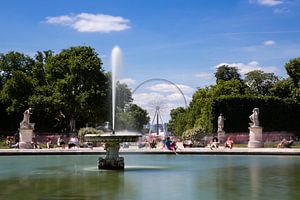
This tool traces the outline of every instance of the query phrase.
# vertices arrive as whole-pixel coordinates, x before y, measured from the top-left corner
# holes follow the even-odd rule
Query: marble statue
[[[30,120],[30,114],[32,114],[31,112],[31,108],[30,108],[26,110],[25,110],[23,114],[23,119],[20,124],[20,128],[29,128],[31,127]]]
[[[252,112],[253,112],[252,115],[249,116],[250,119],[252,123],[250,123],[250,126],[253,127],[258,127],[259,125],[259,108],[254,108]]]
[[[222,132],[224,128],[224,121],[225,119],[223,115],[221,113],[218,118],[218,132]]]

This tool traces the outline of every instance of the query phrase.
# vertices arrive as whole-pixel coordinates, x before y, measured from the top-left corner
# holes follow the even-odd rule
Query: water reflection
[[[244,156],[211,156],[187,155],[183,156],[157,155],[153,156],[131,155],[125,158],[127,162],[124,171],[98,171],[96,164],[97,156],[52,156],[32,157],[28,156],[10,157],[0,157],[0,199],[134,199],[191,199],[300,199],[298,189],[300,185],[300,176],[297,172],[300,166],[300,157]]]

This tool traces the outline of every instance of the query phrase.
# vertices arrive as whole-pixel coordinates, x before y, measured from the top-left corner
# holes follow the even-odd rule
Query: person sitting
[[[234,143],[231,137],[228,137],[226,141],[224,146],[225,148],[229,148],[232,149]]]
[[[152,148],[156,148],[157,146],[156,140],[154,138],[151,143],[150,141],[150,147]]]
[[[294,138],[292,137],[291,136],[290,140],[286,140],[284,137],[282,140],[277,146],[277,148],[291,148],[291,146],[292,146],[294,142]]]
[[[48,149],[53,148],[53,146],[52,139],[48,137],[46,143],[46,145]]]
[[[209,145],[211,150],[214,148],[218,148],[219,146],[219,142],[217,137],[215,135]]]
[[[291,135],[290,139],[286,145],[286,148],[291,148],[292,144],[293,146],[294,141],[294,137],[292,136]]]
[[[77,147],[78,145],[78,141],[77,137],[74,136],[76,135],[72,135],[69,141],[68,146],[69,149],[73,147]]]
[[[32,140],[31,144],[33,149],[41,149],[41,148],[37,142],[35,138],[32,138]]]
[[[12,144],[12,140],[10,136],[7,136],[5,142],[5,143],[7,146],[11,146]]]
[[[177,149],[176,142],[171,140],[170,137],[167,137],[164,143],[164,146],[162,147],[167,147],[167,149],[172,151],[176,154],[177,154],[176,149]]]
[[[63,136],[60,136],[57,141],[57,146],[63,148],[61,149],[65,149],[65,142],[63,138]]]

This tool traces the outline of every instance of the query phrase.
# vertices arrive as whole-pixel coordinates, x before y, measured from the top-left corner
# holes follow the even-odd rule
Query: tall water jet
[[[121,49],[117,46],[115,46],[112,50],[111,62],[112,68],[112,73],[111,77],[112,81],[112,125],[113,133],[114,135],[115,125],[115,117],[116,111],[115,113],[116,101],[116,74],[118,67],[120,67],[122,64],[122,56]]]
[[[121,49],[117,46],[115,46],[112,51],[111,61],[112,69],[112,124],[112,128],[111,132],[107,132],[103,134],[86,134],[85,137],[86,141],[91,142],[105,142],[106,157],[104,158],[100,157],[98,161],[98,169],[120,170],[124,170],[124,158],[119,156],[120,143],[125,142],[137,142],[141,134],[132,132],[125,131],[121,132],[119,131],[115,131],[116,103],[116,79],[117,69],[122,63]]]

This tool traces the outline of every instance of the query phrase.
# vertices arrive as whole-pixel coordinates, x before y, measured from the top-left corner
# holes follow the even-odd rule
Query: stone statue
[[[250,126],[253,127],[258,127],[259,125],[259,108],[254,108],[252,112],[253,112],[252,115],[249,116],[250,119],[252,123],[250,123]]]
[[[222,132],[224,127],[224,121],[225,119],[221,113],[218,118],[218,132]]]
[[[30,119],[30,114],[32,114],[31,112],[31,108],[30,108],[26,110],[25,110],[23,114],[23,119],[20,124],[20,128],[31,128]]]

